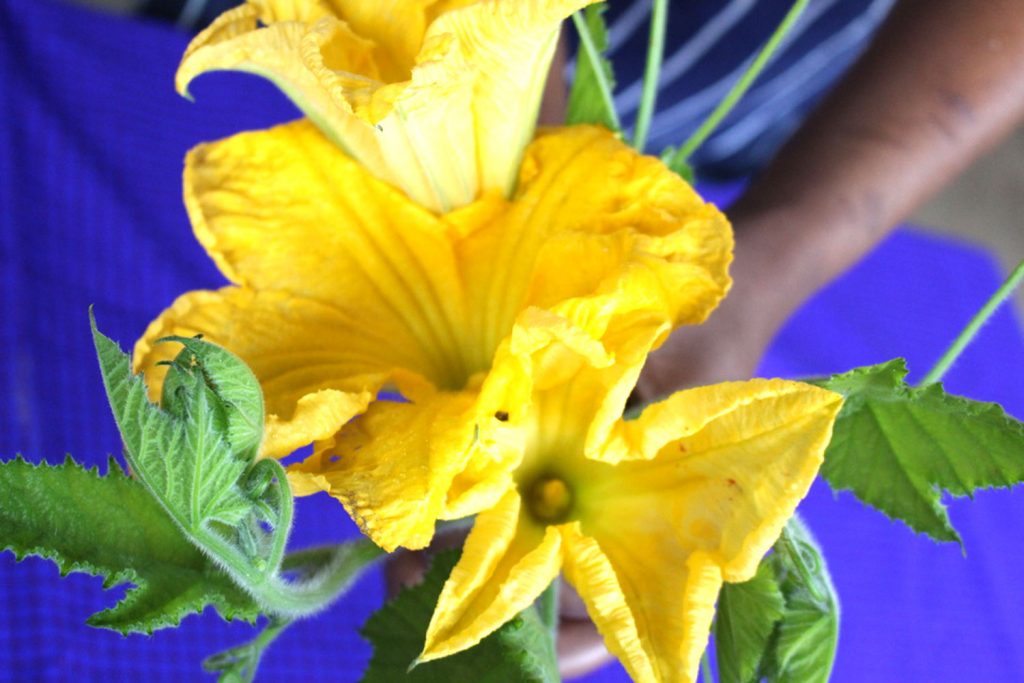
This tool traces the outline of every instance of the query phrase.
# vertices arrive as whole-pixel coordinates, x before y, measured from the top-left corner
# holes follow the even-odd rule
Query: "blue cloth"
[[[701,177],[725,179],[743,177],[764,166],[868,44],[895,0],[811,0],[761,75],[711,137],[696,152],[691,160]],[[792,0],[691,0],[669,3],[664,62],[659,82],[658,107],[651,125],[648,149],[657,152],[670,145],[679,145],[696,130],[736,82],[793,5]],[[609,56],[614,63],[617,86],[614,99],[627,129],[633,126],[641,95],[649,30],[650,0],[611,2],[607,17],[609,29]]]
[[[171,76],[188,38],[167,28],[90,13],[45,0],[0,0],[0,241],[0,456],[60,461],[67,451],[84,463],[100,463],[121,448],[103,393],[88,333],[86,307],[94,303],[101,328],[127,346],[156,314],[184,290],[222,285],[223,280],[193,238],[180,200],[182,156],[192,144],[294,117],[294,109],[263,80],[239,75],[206,76],[195,85],[198,104],[189,104],[172,93]],[[954,502],[951,515],[966,539],[967,559],[953,546],[936,546],[843,495],[836,498],[818,484],[801,509],[825,549],[843,604],[843,628],[835,681],[1003,681],[1024,679],[1024,553],[1020,541],[1024,502],[1007,492],[982,493],[975,502]],[[906,355],[919,376],[998,282],[991,256],[968,246],[903,231],[802,310],[780,336],[761,370],[767,375],[807,376]],[[86,616],[112,602],[95,578],[76,575],[61,580],[51,564],[34,558],[17,566],[9,553],[0,553],[0,681],[200,680],[202,657],[251,637],[248,625],[222,623],[213,613],[187,619],[180,629],[127,638],[85,627]],[[265,658],[260,679],[355,681],[370,651],[355,631],[382,600],[380,576],[372,573],[337,607],[286,632]],[[950,389],[1003,404],[1024,416],[1024,349],[1017,324],[1008,310],[999,314],[949,377]],[[295,545],[341,539],[356,533],[340,506],[322,496],[298,501]],[[622,668],[613,664],[589,681],[626,681]]]

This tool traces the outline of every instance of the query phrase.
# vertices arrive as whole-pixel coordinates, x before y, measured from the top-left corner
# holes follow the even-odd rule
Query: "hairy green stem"
[[[621,130],[621,123],[614,105],[610,84],[601,63],[601,57],[582,12],[578,11],[571,16],[579,36],[581,45],[588,61],[591,65],[601,98],[609,120],[613,122],[615,130]]]
[[[330,547],[301,551],[294,556],[288,556],[282,564],[285,569],[301,574],[297,580],[289,581],[277,573],[257,576],[234,548],[204,534],[196,539],[202,547],[206,548],[243,590],[247,590],[268,613],[298,618],[321,611],[337,598],[363,571],[384,555],[383,551],[367,539],[359,539]]]
[[[925,386],[939,382],[965,349],[974,339],[982,327],[991,317],[999,307],[1014,291],[1024,279],[1024,261],[1021,261],[998,289],[973,317],[920,383],[919,386]]]
[[[321,611],[338,597],[362,571],[385,553],[366,537],[326,548],[303,551],[289,559],[283,553],[291,527],[293,512],[293,501],[284,470],[277,461],[262,461],[260,466],[274,470],[279,485],[281,515],[268,562],[257,566],[234,545],[206,523],[194,524],[166,502],[143,476],[139,480],[160,503],[190,541],[202,550],[229,575],[237,585],[251,595],[263,610],[271,614],[292,618],[299,618]],[[282,567],[302,574],[298,580],[290,581],[279,574]],[[132,454],[126,452],[126,458],[135,472],[142,472]]]
[[[642,153],[646,144],[656,103],[662,63],[663,64],[665,35],[667,26],[668,0],[652,0],[652,9],[649,41],[641,99],[634,128],[633,145],[636,150]]]
[[[742,76],[702,124],[674,154],[670,165],[686,162],[693,153],[714,131],[721,122],[732,110],[763,70],[811,0],[796,0],[779,25]]]
[[[701,683],[714,683],[714,678],[710,663],[709,648],[706,648],[701,658]]]
[[[252,640],[207,657],[202,664],[205,671],[212,673],[219,673],[218,680],[236,683],[249,683],[254,680],[263,656],[272,643],[294,622],[290,619],[271,617],[270,621]]]

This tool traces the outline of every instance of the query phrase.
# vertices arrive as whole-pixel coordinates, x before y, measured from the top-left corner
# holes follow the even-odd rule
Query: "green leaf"
[[[244,363],[224,349],[196,338],[172,336],[158,341],[163,342],[176,342],[183,345],[183,349],[172,363],[162,389],[161,407],[180,418],[184,417],[183,399],[188,395],[186,378],[191,377],[195,369],[201,372],[203,380],[224,407],[228,447],[237,457],[246,461],[254,461],[263,437],[264,402],[261,388],[254,374]]]
[[[93,336],[108,398],[125,445],[125,456],[132,470],[192,542],[217,559],[240,584],[252,588],[269,582],[279,569],[291,523],[292,501],[281,465],[269,460],[253,463],[246,425],[256,423],[262,433],[263,414],[241,413],[262,407],[262,399],[255,401],[248,395],[254,389],[245,386],[251,373],[239,359],[198,339],[190,340],[183,352],[169,367],[167,380],[171,386],[166,410],[149,402],[142,377],[131,373],[129,357],[114,342],[100,333],[92,320]]]
[[[18,559],[34,555],[54,561],[63,575],[79,571],[104,578],[105,589],[128,583],[135,585],[116,606],[93,615],[87,623],[123,633],[149,633],[157,629],[175,626],[186,616],[212,605],[226,619],[242,619],[254,623],[259,611],[255,603],[193,545],[189,543],[160,506],[139,483],[127,477],[112,460],[104,477],[96,470],[86,470],[69,458],[62,465],[32,465],[20,459],[0,463],[0,549],[11,549]]]
[[[296,553],[285,562],[284,550],[291,527],[293,503],[283,468],[274,460],[253,460],[263,428],[263,403],[256,380],[241,361],[228,352],[199,339],[174,339],[186,347],[169,366],[165,407],[150,404],[142,377],[131,374],[129,357],[111,340],[100,333],[92,320],[93,335],[108,397],[125,445],[125,456],[134,474],[194,545],[212,558],[269,614],[294,618],[319,611],[346,591],[361,572],[382,555],[382,551],[365,539],[353,543]]]
[[[747,683],[758,680],[758,674],[764,654],[768,647],[776,624],[783,616],[785,608],[785,600],[776,579],[774,568],[769,561],[761,562],[754,579],[738,584],[724,583],[719,597],[714,631],[720,680],[724,683]]]
[[[761,670],[772,683],[827,683],[833,666],[839,635],[839,603],[820,549],[814,539],[797,516],[790,520],[775,547],[775,551],[766,561],[771,564],[785,603],[783,613],[777,624]]]
[[[607,28],[603,16],[609,7],[606,1],[588,6],[583,11],[583,21],[578,26],[581,44],[577,55],[575,74],[568,98],[566,125],[587,124],[600,124],[617,133],[621,128],[611,95],[616,83],[611,62],[603,56],[608,44]]]
[[[202,664],[204,671],[218,674],[218,680],[224,683],[249,683],[254,680],[260,663],[266,651],[276,638],[293,623],[290,619],[272,618],[255,638],[238,646],[233,647],[206,658]]]
[[[408,671],[410,665],[422,651],[426,630],[443,586],[459,556],[458,550],[438,554],[421,584],[406,590],[372,615],[362,629],[362,635],[372,643],[375,651],[363,678],[364,683],[392,683],[399,681],[451,683],[455,681],[471,681],[482,683],[540,683],[559,680],[553,642],[535,607],[525,610],[472,649],[443,659],[421,664]]]
[[[1012,486],[1024,480],[1024,426],[995,403],[983,403],[945,393],[939,383],[916,389],[907,385],[905,360],[898,359],[878,365],[861,368],[828,379],[820,384],[847,397],[836,424],[821,473],[835,490],[851,490],[859,499],[939,541],[960,541],[941,500],[943,490],[955,496],[969,496],[981,488]]]

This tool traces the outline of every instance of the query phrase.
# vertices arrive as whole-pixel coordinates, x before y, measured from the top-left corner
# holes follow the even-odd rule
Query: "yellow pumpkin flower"
[[[166,336],[200,334],[236,353],[255,371],[265,395],[268,419],[262,454],[278,458],[317,440],[316,453],[288,470],[294,492],[302,495],[324,490],[340,500],[369,536],[385,549],[426,546],[438,518],[457,518],[491,506],[506,490],[522,452],[521,426],[535,384],[551,384],[582,363],[600,367],[609,390],[587,437],[594,449],[607,441],[648,352],[677,325],[701,323],[728,290],[732,235],[725,217],[656,159],[639,155],[602,128],[562,128],[540,135],[527,150],[513,198],[492,191],[464,208],[438,217],[376,178],[326,140],[310,123],[302,121],[261,132],[245,133],[195,149],[186,160],[185,201],[197,237],[233,286],[184,294],[149,327],[134,349],[136,370],[145,370],[152,397],[158,398],[165,368],[158,364],[176,351],[155,341]],[[408,402],[373,400],[380,390],[396,389]]]
[[[377,176],[398,187],[418,203],[439,212],[473,202],[482,191],[496,189],[510,195],[523,150],[533,137],[541,96],[562,20],[592,0],[250,0],[243,5],[228,11],[194,39],[184,55],[176,79],[178,90],[187,95],[189,84],[197,75],[214,70],[235,70],[255,73],[273,81],[330,139]]]
[[[723,581],[747,581],[810,486],[820,466],[842,397],[811,385],[779,380],[753,380],[682,391],[646,409],[636,421],[616,421],[606,448],[587,448],[588,425],[599,413],[606,389],[598,371],[585,367],[567,384],[536,392],[530,413],[527,452],[510,488],[493,508],[479,515],[435,608],[420,661],[429,661],[468,649],[534,602],[561,571],[580,595],[607,645],[636,681],[695,682],[700,658],[706,646],[715,603]]]

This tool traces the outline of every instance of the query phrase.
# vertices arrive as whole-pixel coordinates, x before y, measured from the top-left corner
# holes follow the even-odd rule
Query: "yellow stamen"
[[[528,508],[534,517],[539,521],[547,523],[565,522],[572,507],[572,492],[562,479],[554,477],[542,477],[534,482],[529,488],[526,496]]]

